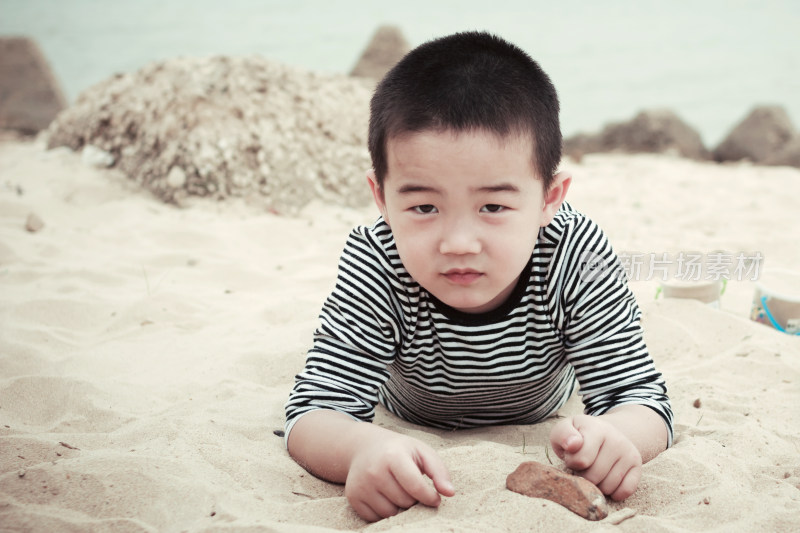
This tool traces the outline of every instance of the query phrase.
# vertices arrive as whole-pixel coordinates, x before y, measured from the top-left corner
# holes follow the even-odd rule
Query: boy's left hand
[[[560,421],[551,429],[550,440],[553,450],[565,462],[566,466],[594,484],[606,495],[617,501],[624,500],[636,490],[642,474],[642,455],[630,439],[615,426],[599,417],[584,415],[578,415]]]

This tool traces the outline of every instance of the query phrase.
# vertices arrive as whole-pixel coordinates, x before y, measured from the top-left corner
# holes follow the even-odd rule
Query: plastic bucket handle
[[[775,329],[779,331],[784,333],[788,333],[786,329],[782,327],[774,317],[767,304],[768,296],[762,296],[760,300],[763,309],[765,314],[772,325]],[[793,333],[789,333],[790,334],[800,336],[800,331]]]

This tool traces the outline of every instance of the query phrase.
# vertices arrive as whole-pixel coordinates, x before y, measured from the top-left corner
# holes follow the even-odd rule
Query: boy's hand
[[[601,417],[580,415],[562,420],[551,429],[550,440],[555,453],[565,462],[566,466],[593,483],[606,495],[617,501],[623,500],[632,494],[638,486],[642,471],[642,455],[632,441],[619,429]]]
[[[379,437],[367,440],[353,457],[346,480],[345,494],[352,507],[364,520],[373,521],[394,515],[418,502],[435,508],[441,501],[440,495],[453,496],[454,490],[447,470],[441,458],[428,446],[416,439],[402,435],[387,432]],[[433,486],[425,477],[433,481]]]

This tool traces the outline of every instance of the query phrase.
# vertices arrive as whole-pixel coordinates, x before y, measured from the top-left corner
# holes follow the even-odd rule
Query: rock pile
[[[183,58],[154,63],[132,74],[120,74],[87,90],[51,124],[48,133],[48,148],[67,146],[77,151],[89,145],[108,153],[114,166],[162,199],[179,205],[192,195],[217,198],[236,197],[258,198],[271,210],[281,213],[293,213],[314,198],[354,206],[366,204],[370,198],[364,175],[371,165],[366,146],[367,125],[372,84],[368,80],[308,72],[256,57],[244,58],[217,57],[209,58]]]

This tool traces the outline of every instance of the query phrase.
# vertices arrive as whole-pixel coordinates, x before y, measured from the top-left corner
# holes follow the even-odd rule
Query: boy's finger
[[[396,477],[392,477],[392,479],[382,484],[378,487],[378,491],[388,500],[401,509],[408,509],[419,501],[407,491],[397,479]]]
[[[578,429],[574,426],[572,418],[567,418],[556,424],[551,431],[550,436],[550,440],[552,448],[561,459],[564,459],[566,453],[575,453],[579,451],[583,445],[583,436]]]
[[[423,463],[421,468],[424,473],[433,481],[435,489],[442,495],[450,497],[454,495],[455,491],[448,471],[444,463],[438,455],[431,451],[430,453],[422,457]]]
[[[392,469],[392,473],[400,486],[409,496],[423,504],[429,506],[434,507],[438,506],[441,500],[438,493],[425,478],[420,468],[412,462],[409,462]]]
[[[580,436],[580,446],[568,446],[564,459],[567,466],[575,470],[581,471],[592,467],[597,461],[605,439],[605,434],[602,429],[602,426],[595,417],[583,415],[579,415],[572,418],[572,424],[574,428]],[[609,459],[608,464],[598,465],[598,469],[606,469],[602,472],[603,478],[615,461],[614,459]],[[613,450],[608,451],[613,455]]]
[[[621,501],[627,498],[634,493],[639,483],[642,471],[641,467],[636,466],[630,469],[624,476],[622,481],[616,489],[610,496],[614,501]]]
[[[366,521],[370,522],[374,522],[383,518],[377,513],[364,501],[357,500],[355,501],[350,501],[350,503],[353,508],[360,517]]]

